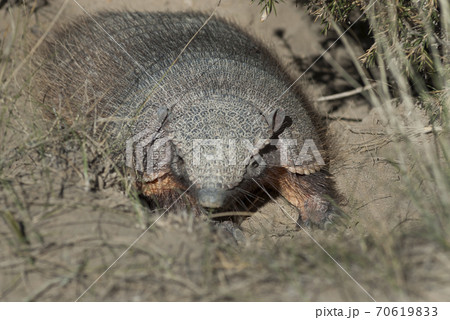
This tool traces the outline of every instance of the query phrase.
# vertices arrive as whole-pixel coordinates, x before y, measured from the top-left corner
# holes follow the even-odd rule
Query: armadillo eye
[[[258,162],[256,161],[252,161],[247,167],[247,176],[252,177],[256,177],[260,175],[261,171],[262,171],[260,166]]]
[[[184,172],[184,161],[181,157],[177,156],[175,156],[172,161],[171,168],[172,168],[172,172],[177,176],[182,176]]]

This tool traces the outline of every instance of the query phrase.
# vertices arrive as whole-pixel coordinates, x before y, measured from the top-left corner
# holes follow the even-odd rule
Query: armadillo
[[[313,108],[299,86],[291,86],[293,82],[272,53],[260,42],[237,26],[219,18],[212,18],[204,24],[208,16],[196,13],[102,12],[90,17],[81,17],[55,31],[47,40],[39,54],[39,69],[37,77],[43,104],[54,113],[61,113],[69,120],[77,115],[86,115],[103,129],[96,129],[107,135],[115,161],[133,168],[137,175],[136,186],[146,198],[172,201],[182,192],[187,192],[193,203],[202,207],[221,211],[231,207],[240,199],[260,188],[275,190],[301,211],[299,221],[321,225],[328,221],[334,210],[330,200],[333,196],[332,177],[326,172],[326,149]]]

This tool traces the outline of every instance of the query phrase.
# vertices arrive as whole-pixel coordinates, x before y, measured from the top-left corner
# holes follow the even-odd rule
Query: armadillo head
[[[235,97],[226,97],[221,96],[202,100],[189,106],[175,107],[171,110],[166,129],[169,133],[175,151],[172,157],[171,171],[189,184],[194,184],[193,189],[200,205],[209,208],[220,208],[229,203],[235,190],[244,180],[257,177],[264,170],[264,166],[259,165],[259,151],[269,143],[275,127],[279,127],[284,118],[284,113],[278,110],[268,115],[264,115],[250,103]]]

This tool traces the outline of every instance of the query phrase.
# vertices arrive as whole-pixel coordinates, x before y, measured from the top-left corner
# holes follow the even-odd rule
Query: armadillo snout
[[[202,207],[209,208],[219,208],[223,207],[225,198],[225,191],[223,191],[215,189],[203,189],[199,190],[197,195],[199,203]]]

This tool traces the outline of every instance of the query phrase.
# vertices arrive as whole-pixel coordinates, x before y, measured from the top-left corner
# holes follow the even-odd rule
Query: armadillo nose
[[[225,198],[225,192],[223,191],[218,190],[214,189],[202,189],[198,191],[198,200],[201,206],[207,208],[220,208],[223,206]]]

